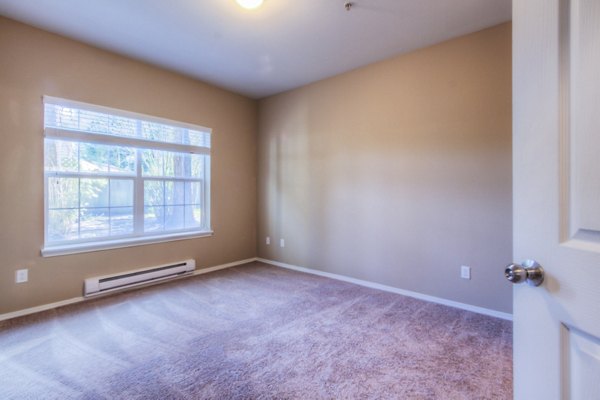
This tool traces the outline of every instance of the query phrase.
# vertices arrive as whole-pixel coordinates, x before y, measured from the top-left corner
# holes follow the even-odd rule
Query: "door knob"
[[[533,260],[526,260],[521,264],[509,264],[505,270],[505,276],[507,280],[514,284],[525,282],[532,286],[539,286],[544,280],[544,271],[540,264]]]

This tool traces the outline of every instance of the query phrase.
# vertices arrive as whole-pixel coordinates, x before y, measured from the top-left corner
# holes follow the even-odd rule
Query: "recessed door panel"
[[[566,350],[563,370],[565,375],[563,380],[568,383],[565,389],[568,396],[563,396],[570,399],[577,399],[596,400],[600,399],[600,338],[590,335],[575,328],[571,328],[564,326],[566,342]]]
[[[570,207],[571,223],[571,237],[581,240],[600,242],[600,0],[571,0],[565,10],[569,15],[563,15],[563,22],[568,30],[569,39],[563,42],[563,52],[568,52],[569,60],[563,74],[563,79],[568,79],[570,105],[568,123],[571,148],[571,203]]]

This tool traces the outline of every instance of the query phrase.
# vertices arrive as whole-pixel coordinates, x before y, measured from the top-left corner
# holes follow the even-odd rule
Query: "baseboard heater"
[[[85,279],[84,284],[84,297],[102,294],[108,292],[169,279],[191,273],[195,268],[195,260],[191,259],[180,262],[124,272],[119,274],[103,276]]]

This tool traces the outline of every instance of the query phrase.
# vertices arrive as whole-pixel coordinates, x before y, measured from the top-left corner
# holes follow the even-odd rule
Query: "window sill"
[[[49,257],[66,255],[122,248],[133,247],[142,245],[159,243],[198,238],[203,237],[212,236],[214,231],[204,231],[202,232],[189,232],[151,237],[141,237],[89,243],[81,243],[69,245],[51,246],[42,248],[41,253],[42,257]]]

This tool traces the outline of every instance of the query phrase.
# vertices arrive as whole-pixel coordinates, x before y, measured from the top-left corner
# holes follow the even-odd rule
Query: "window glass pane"
[[[45,170],[48,171],[74,172],[78,172],[78,154],[79,150],[78,143],[58,140],[46,139],[45,142]]]
[[[134,181],[131,179],[110,179],[110,207],[132,207],[134,198]]]
[[[184,222],[184,206],[167,206],[165,216],[165,230],[174,230],[183,229],[185,225]]]
[[[164,162],[164,152],[156,150],[144,150],[142,153],[142,172],[144,176],[164,176],[163,168]]]
[[[185,205],[185,187],[184,182],[178,181],[166,181],[165,184],[165,205]]]
[[[201,207],[196,205],[189,206],[185,206],[185,227],[188,228],[196,227],[201,227],[202,223],[202,218]]]
[[[190,155],[191,161],[191,176],[196,177],[204,177],[204,164],[207,156],[203,155],[193,154]]]
[[[129,234],[133,233],[134,229],[133,218],[133,212],[134,212],[132,207],[114,207],[110,209],[110,228],[111,236],[116,236]]]
[[[169,177],[190,177],[194,176],[194,169],[199,172],[203,172],[203,156],[186,153],[152,150],[144,150],[142,156],[142,168],[144,176]]]
[[[111,146],[109,153],[109,172],[112,174],[125,174],[132,175],[136,173],[136,150],[133,148],[117,146]]]
[[[137,124],[135,120],[129,118],[118,116],[107,115],[108,119],[108,132],[113,135],[131,137],[137,136]]]
[[[187,133],[188,137],[186,138],[189,140],[189,144],[199,146],[210,148],[211,146],[211,138],[209,132],[204,132],[192,130],[188,130]]]
[[[109,170],[109,165],[108,161],[109,157],[109,146],[96,144],[82,143],[80,145],[80,171],[91,173],[107,173]]]
[[[78,117],[78,124],[77,128],[82,131],[98,133],[108,133],[108,120],[107,115],[102,113],[84,110],[79,110]]]
[[[179,177],[192,177],[192,167],[191,154],[187,153],[173,153],[173,162],[174,176]]]
[[[73,210],[49,210],[47,215],[48,221],[47,220],[48,234],[48,241],[50,242],[78,239],[78,219],[79,211],[75,209]]]
[[[109,208],[100,208],[86,209],[84,208],[80,210],[80,237],[85,238],[104,237],[109,235]]]
[[[198,205],[202,204],[202,182],[186,182],[185,185],[186,187],[185,192],[186,200],[186,204],[193,204]]]
[[[195,146],[210,147],[210,133],[199,131],[156,123],[154,122],[142,121],[141,126],[141,137],[148,140],[170,143],[183,144],[187,144]]]
[[[149,140],[172,143],[182,144],[181,128],[174,127],[157,123],[144,121],[142,124],[142,138]]]
[[[164,175],[171,177],[178,176],[182,176],[183,171],[182,170],[183,167],[181,154],[177,153],[169,152],[164,152]]]
[[[79,208],[79,178],[67,178],[49,177],[47,190],[48,194],[48,209],[71,208]]]
[[[80,181],[80,194],[81,207],[89,208],[108,207],[109,203],[109,196],[108,179],[98,178],[82,178]]]
[[[46,127],[56,127],[66,129],[77,129],[79,126],[79,112],[77,109],[55,105],[45,104],[45,109],[44,122]]]
[[[144,232],[156,232],[164,230],[164,206],[158,207],[144,207]]]
[[[160,181],[156,181],[146,180],[144,183],[144,205],[150,206],[155,205],[164,205],[164,182]]]
[[[164,152],[164,163],[165,161],[164,170],[165,176],[182,177],[191,177],[191,158],[189,153]]]

